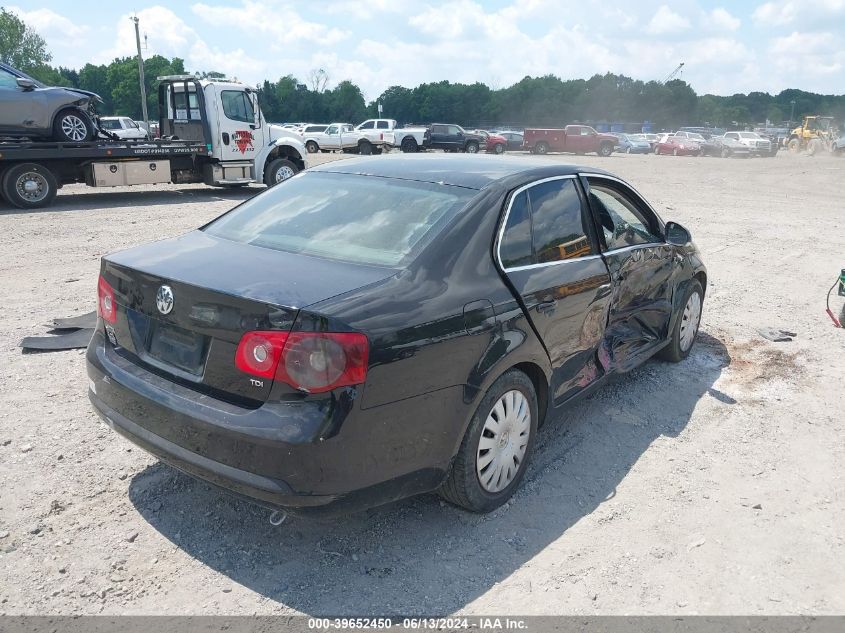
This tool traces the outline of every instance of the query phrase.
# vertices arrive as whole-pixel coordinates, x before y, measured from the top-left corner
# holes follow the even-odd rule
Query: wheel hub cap
[[[512,390],[507,392],[496,402],[485,421],[479,441],[476,462],[477,475],[482,487],[487,491],[495,493],[504,489],[514,480],[522,465],[530,436],[531,424],[530,405],[521,391]]]
[[[294,174],[290,168],[285,166],[280,169],[276,172],[276,176],[275,180],[277,183],[287,179],[293,176]]]
[[[685,352],[690,349],[699,328],[701,313],[701,298],[698,292],[694,292],[689,298],[683,312],[680,328],[680,348]]]
[[[40,174],[33,172],[28,172],[21,175],[16,182],[16,188],[20,196],[26,200],[32,202],[38,202],[45,198],[48,192],[47,181]]]

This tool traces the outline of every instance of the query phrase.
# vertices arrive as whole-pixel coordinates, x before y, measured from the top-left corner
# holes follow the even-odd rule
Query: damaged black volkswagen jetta
[[[173,467],[269,507],[324,514],[349,512],[437,489],[450,502],[483,513],[506,502],[526,472],[539,424],[559,407],[599,386],[608,376],[630,370],[656,353],[673,362],[687,357],[697,334],[707,279],[705,269],[686,228],[666,222],[628,184],[604,171],[516,157],[402,155],[334,162],[311,169],[247,201],[198,230],[103,257],[98,290],[99,325],[87,351],[90,400],[109,426]]]

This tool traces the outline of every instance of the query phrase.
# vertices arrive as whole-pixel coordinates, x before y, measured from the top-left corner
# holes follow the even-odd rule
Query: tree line
[[[823,114],[845,120],[845,95],[825,95],[792,89],[773,95],[761,91],[728,96],[698,95],[687,82],[677,79],[668,82],[644,81],[613,73],[597,74],[588,79],[563,79],[553,75],[525,78],[506,88],[494,89],[482,83],[465,84],[442,81],[421,84],[413,88],[393,85],[368,104],[359,86],[349,80],[340,81],[335,87],[327,90],[328,74],[321,70],[311,72],[308,84],[289,74],[275,81],[265,80],[259,85],[261,105],[267,120],[275,122],[359,122],[365,118],[378,116],[378,103],[382,106],[383,116],[404,123],[454,122],[470,127],[490,127],[498,125],[558,127],[574,122],[652,123],[655,129],[670,129],[685,125],[741,127],[769,121],[776,125],[805,114]],[[87,64],[78,70],[53,66],[44,40],[13,13],[0,9],[0,60],[15,66],[47,84],[74,87],[95,92],[104,99],[99,112],[141,118],[141,101],[136,57],[121,57],[108,64]],[[145,60],[145,85],[150,119],[158,119],[158,75],[187,74],[183,59],[155,55]],[[216,71],[192,72],[199,77],[223,77]]]

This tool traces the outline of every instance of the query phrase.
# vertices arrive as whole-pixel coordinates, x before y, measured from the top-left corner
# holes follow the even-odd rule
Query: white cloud
[[[50,40],[60,39],[69,40],[84,36],[88,31],[88,27],[72,21],[64,16],[46,8],[37,9],[28,11],[16,6],[10,6],[6,9],[14,13],[42,36]]]
[[[843,84],[831,80],[832,76],[845,70],[845,51],[842,47],[840,35],[829,32],[796,32],[789,35],[773,39],[769,48],[769,58],[778,72],[790,76],[800,75],[806,78],[815,78],[830,82],[829,87],[820,91],[828,94],[836,91]]]
[[[303,19],[297,11],[287,5],[269,1],[243,0],[240,6],[214,6],[198,3],[191,6],[192,12],[203,21],[214,26],[220,26],[243,31],[248,33],[257,31],[270,34],[283,40],[286,45],[299,42],[311,42],[326,45],[335,44],[349,36],[349,32]]]
[[[153,6],[138,12],[142,36],[147,35],[147,49],[144,53],[145,58],[157,54],[167,57],[179,57],[185,59],[187,70],[215,70],[250,83],[254,83],[264,78],[266,69],[264,62],[247,54],[242,48],[223,50],[209,45],[200,36],[195,29],[187,24],[170,9],[160,6]],[[116,57],[136,55],[134,26],[128,14],[119,18],[116,26],[114,44],[98,54],[95,63],[108,63]]]
[[[709,13],[708,18],[709,23],[719,29],[735,31],[741,26],[741,20],[735,17],[723,8],[717,8]]]
[[[91,29],[86,25],[70,19],[48,8],[26,10],[16,6],[7,6],[7,10],[15,14],[23,21],[45,39],[48,51],[53,55],[53,64],[68,67],[81,67],[87,60],[85,55],[80,53],[80,42],[89,36]]]
[[[752,14],[752,18],[759,26],[783,26],[801,23],[806,25],[828,23],[845,13],[845,0],[776,0],[760,4]]]
[[[661,5],[650,20],[646,28],[647,32],[654,34],[668,34],[677,31],[685,30],[690,27],[690,23],[688,19],[673,11],[666,5]]]

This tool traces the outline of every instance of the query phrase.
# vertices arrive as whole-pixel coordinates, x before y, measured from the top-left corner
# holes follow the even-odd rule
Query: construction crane
[[[664,84],[675,78],[681,73],[684,66],[684,62],[681,62],[664,80],[659,83]]]

